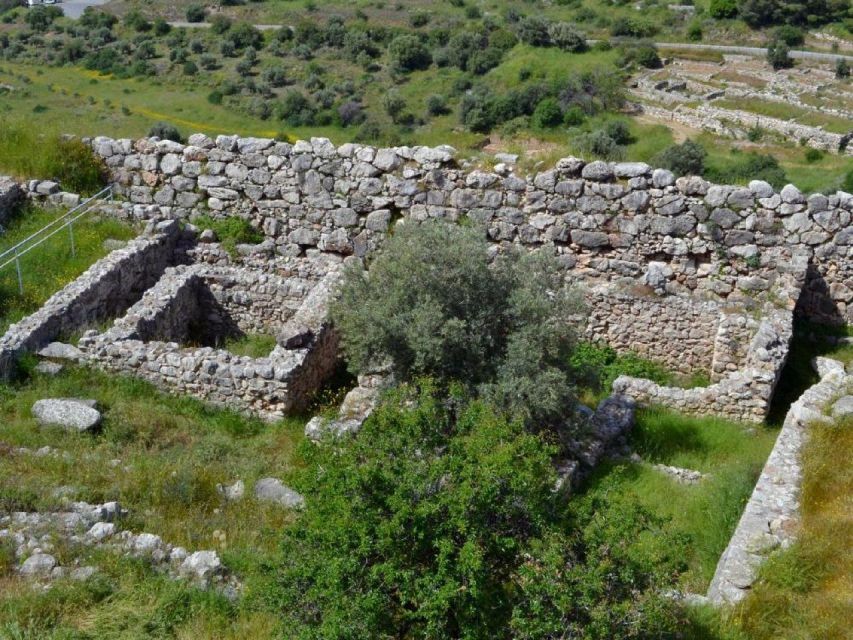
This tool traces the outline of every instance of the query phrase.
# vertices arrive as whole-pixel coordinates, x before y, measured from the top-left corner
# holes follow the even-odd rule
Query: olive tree
[[[341,337],[344,352],[353,373],[363,373],[388,363],[401,381],[427,375],[445,385],[456,381],[488,398],[491,402],[534,429],[559,424],[568,413],[574,398],[569,358],[576,339],[576,318],[580,308],[578,296],[565,282],[565,270],[546,252],[526,253],[509,252],[491,260],[492,251],[482,229],[442,223],[408,224],[397,227],[368,271],[356,266],[346,271],[338,298],[330,313]]]

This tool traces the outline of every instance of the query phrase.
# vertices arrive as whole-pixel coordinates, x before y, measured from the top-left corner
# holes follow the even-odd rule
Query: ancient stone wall
[[[199,213],[243,216],[266,234],[277,254],[298,256],[310,248],[342,254],[364,255],[379,244],[392,221],[401,216],[417,220],[468,217],[485,225],[495,243],[553,247],[578,279],[634,284],[643,280],[657,292],[728,301],[754,296],[771,289],[776,272],[800,254],[812,260],[812,274],[803,303],[811,316],[836,323],[853,321],[853,236],[850,226],[853,195],[842,193],[806,197],[790,185],[777,194],[768,184],[755,180],[747,187],[713,185],[696,177],[675,180],[671,173],[639,163],[588,163],[572,158],[562,160],[553,168],[528,176],[516,175],[509,166],[497,165],[492,172],[457,164],[450,148],[400,147],[384,150],[349,143],[336,147],[324,139],[286,143],[263,139],[193,135],[187,145],[151,139],[133,141],[96,138],[90,142],[109,167],[120,190],[131,200],[133,213],[144,217],[146,208],[157,203],[175,218]]]
[[[60,336],[68,336],[122,313],[148,289],[175,259],[175,248],[181,234],[177,222],[169,221],[158,224],[151,234],[143,235],[129,243],[127,247],[113,252],[95,264],[74,281],[48,299],[41,309],[10,328],[0,340],[0,378],[6,379],[13,373],[16,361],[22,353],[35,351]]]
[[[24,190],[14,181],[11,178],[0,176],[0,232],[1,234],[25,196]]]
[[[224,268],[200,262],[167,269],[162,278],[106,332],[89,331],[78,344],[87,361],[108,370],[136,375],[166,389],[199,397],[213,404],[256,414],[268,419],[277,419],[306,406],[312,395],[338,365],[338,338],[326,323],[327,307],[340,273],[341,260],[324,257],[313,261],[309,258],[271,260],[264,265],[266,271],[259,271],[248,265]],[[210,329],[210,325],[227,324],[239,330],[256,327],[280,330],[279,344],[265,357],[257,358],[236,355],[215,346],[193,346],[181,343],[205,341],[198,332]],[[235,286],[263,283],[259,292],[247,292],[249,303],[265,300],[267,304],[243,304],[221,294],[224,276]],[[283,293],[289,295],[290,311],[277,310],[280,315],[272,326],[264,319],[270,306],[275,306]],[[277,269],[286,273],[294,262],[313,263],[313,269],[301,265],[291,280],[274,274]],[[263,297],[264,286],[280,291]],[[313,280],[307,277],[313,271]]]

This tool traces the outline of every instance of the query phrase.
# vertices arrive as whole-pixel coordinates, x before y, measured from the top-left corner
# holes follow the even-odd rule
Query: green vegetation
[[[92,194],[102,189],[106,184],[106,169],[88,146],[75,139],[66,139],[58,135],[43,135],[35,126],[5,120],[0,113],[0,170],[22,178],[52,179],[58,181],[64,190],[77,193]]]
[[[213,231],[222,245],[230,254],[235,255],[237,244],[257,244],[263,240],[263,234],[252,226],[248,220],[234,216],[230,216],[222,218],[216,218],[206,215],[193,217],[192,223],[202,229],[209,229]]]
[[[849,636],[848,617],[853,590],[853,532],[849,526],[850,510],[849,500],[853,487],[853,471],[848,461],[853,442],[853,422],[832,425],[812,425],[803,455],[804,477],[802,492],[802,519],[797,541],[792,547],[772,556],[760,570],[759,577],[750,594],[734,612],[730,624],[751,640],[790,640],[807,637],[841,639]]]
[[[0,332],[4,332],[9,325],[36,311],[50,296],[79,275],[94,262],[108,253],[102,243],[107,239],[127,240],[134,235],[133,230],[127,225],[112,218],[84,218],[74,225],[76,256],[72,256],[68,232],[59,233],[36,249],[20,259],[25,293],[20,296],[16,271],[14,264],[6,267],[0,272]],[[0,235],[0,253],[12,247],[53,220],[62,215],[62,211],[41,209],[28,205],[17,215],[4,234]]]
[[[254,358],[268,357],[276,345],[276,340],[275,336],[263,334],[251,334],[229,339],[222,344],[222,348],[236,355],[246,356]]]
[[[135,532],[147,531],[189,549],[216,549],[226,565],[242,577],[250,594],[263,583],[263,567],[276,557],[280,533],[293,516],[278,506],[256,502],[250,495],[238,502],[224,502],[215,486],[242,478],[249,490],[256,479],[272,475],[285,478],[298,466],[293,449],[301,439],[304,420],[296,418],[273,424],[208,407],[193,399],[162,394],[144,382],[83,369],[68,369],[56,378],[38,376],[13,386],[0,386],[0,474],[4,479],[0,492],[0,511],[61,509],[61,498],[52,490],[67,486],[75,498],[96,502],[116,500],[131,513],[121,526]],[[145,562],[106,552],[84,551],[82,559],[99,567],[99,574],[86,582],[59,581],[48,591],[26,589],[20,578],[0,574],[0,637],[66,638],[71,637],[123,638],[168,636],[217,638],[274,637],[278,624],[275,618],[245,602],[233,604],[218,594],[202,592],[153,572]],[[38,428],[29,409],[38,398],[71,396],[96,398],[105,418],[98,434],[77,434]],[[11,448],[23,446],[34,449],[48,445],[61,452],[57,456],[4,455]]]
[[[575,340],[573,315],[580,309],[579,296],[564,285],[563,272],[554,258],[540,252],[529,254],[511,252],[490,262],[490,248],[483,229],[442,223],[403,226],[389,239],[371,265],[369,275],[359,266],[346,271],[338,300],[334,303],[330,314],[341,335],[342,348],[352,373],[367,373],[388,363],[401,381],[428,375],[447,385],[453,380],[479,391],[496,405],[535,429],[561,424],[574,398],[568,360]]]
[[[686,592],[703,593],[707,588],[721,553],[726,546],[775,440],[776,432],[765,428],[753,429],[717,418],[687,418],[662,409],[650,409],[639,412],[636,426],[630,436],[631,449],[641,457],[642,462],[606,463],[596,470],[570,508],[591,503],[606,505],[627,500],[638,504],[665,521],[664,530],[673,537],[681,538],[685,546],[683,559],[686,565],[677,582]],[[699,471],[707,476],[696,485],[683,485],[649,465],[662,464]],[[665,540],[660,548],[652,547],[651,554],[664,552]]]
[[[446,401],[428,385],[418,390],[404,388],[369,419],[356,439],[307,449],[308,459],[299,486],[306,494],[306,509],[298,521],[285,532],[275,602],[292,638],[410,637],[555,638],[568,631],[576,638],[659,637],[678,628],[678,612],[660,592],[680,563],[681,541],[662,530],[660,520],[634,503],[612,503],[605,508],[578,509],[565,519],[559,494],[552,491],[555,478],[550,456],[552,449],[517,423],[508,423],[486,407],[453,393]],[[651,554],[649,544],[660,542]]]

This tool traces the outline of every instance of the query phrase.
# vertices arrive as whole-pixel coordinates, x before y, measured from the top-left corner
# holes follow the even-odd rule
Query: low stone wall
[[[210,324],[210,297],[214,303],[219,299],[209,287],[209,279],[221,286],[224,269],[200,263],[169,269],[154,287],[105,333],[88,332],[78,344],[87,361],[107,370],[131,374],[147,380],[164,389],[195,396],[213,404],[255,414],[272,421],[307,406],[313,394],[338,365],[338,338],[326,323],[327,307],[340,272],[339,265],[325,260],[322,265],[329,270],[307,292],[309,281],[297,277],[293,283],[274,281],[272,287],[281,283],[283,292],[306,291],[301,304],[281,325],[281,343],[265,358],[239,356],[219,348],[181,346],[178,341],[190,339],[189,327],[195,322]],[[241,273],[254,282],[261,281],[263,276],[247,268]],[[261,321],[265,307],[254,309]],[[235,267],[226,269],[233,277]]]
[[[4,176],[0,176],[0,233],[2,233],[25,196],[24,192],[18,183],[10,178]]]
[[[791,406],[775,445],[766,463],[729,544],[720,559],[707,594],[708,599],[715,604],[734,603],[745,597],[754,582],[758,567],[772,550],[789,545],[795,537],[799,506],[799,494],[802,477],[802,465],[800,454],[811,423],[827,420],[825,410],[828,403],[839,395],[853,390],[853,376],[846,376],[841,362],[819,358],[821,381],[809,389]]]
[[[648,380],[624,376],[617,378],[612,385],[614,393],[632,397],[641,405],[658,405],[668,407],[683,413],[701,416],[723,416],[736,421],[759,423],[766,417],[778,379],[787,358],[793,325],[793,312],[789,309],[774,309],[766,311],[748,348],[746,357],[741,368],[707,387],[699,387],[687,389],[663,386]]]
[[[143,235],[130,242],[126,248],[114,251],[91,267],[77,279],[52,296],[40,310],[11,327],[0,340],[0,378],[7,379],[13,374],[16,362],[22,353],[35,351],[60,336],[72,334],[102,322],[123,312],[141,296],[175,260],[175,249],[181,232],[176,222],[168,221],[156,225],[151,234]]]

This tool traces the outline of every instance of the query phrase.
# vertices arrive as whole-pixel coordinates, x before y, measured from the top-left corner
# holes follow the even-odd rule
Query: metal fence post
[[[73,229],[73,224],[71,221],[68,226],[69,230],[71,247],[71,253],[72,257],[76,257],[76,250]]]
[[[22,274],[19,256],[16,248],[15,253],[15,259],[17,275],[19,287],[19,294],[23,296],[23,285]]]

